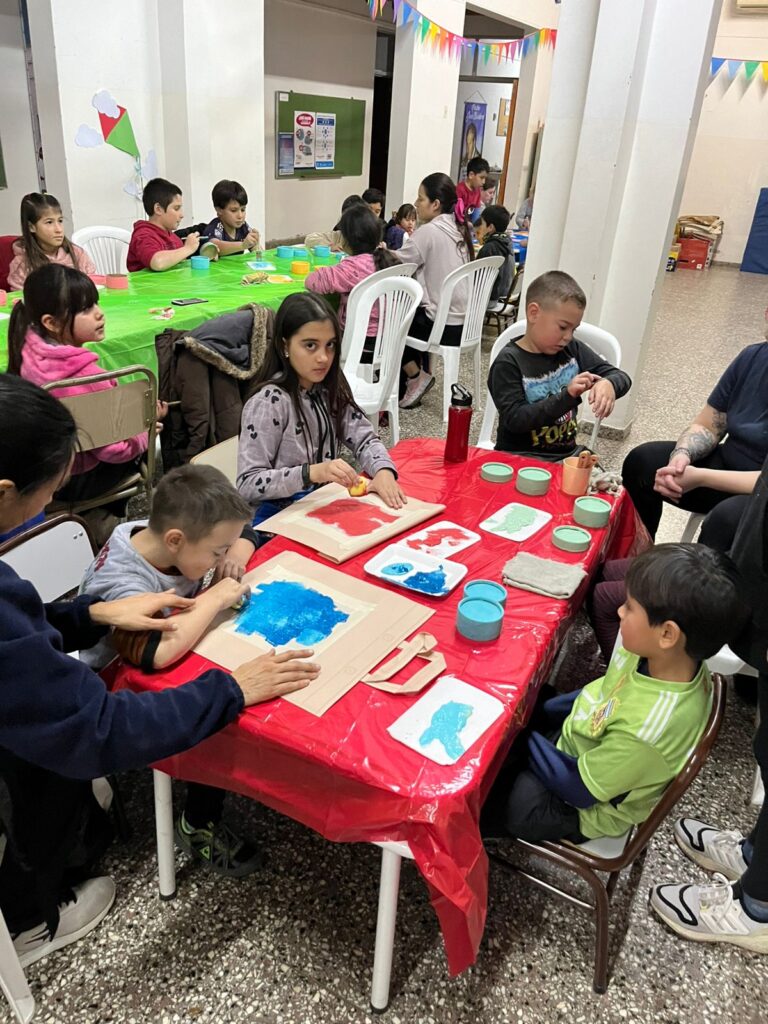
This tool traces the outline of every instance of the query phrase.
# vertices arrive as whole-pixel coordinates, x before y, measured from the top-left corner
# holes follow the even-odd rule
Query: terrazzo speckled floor
[[[146,771],[124,778],[134,836],[126,845],[113,847],[103,867],[117,880],[118,896],[112,913],[91,937],[30,968],[29,975],[43,1024],[174,1024],[199,1020],[229,1024],[370,1024],[369,993],[378,882],[378,852],[365,845],[332,845],[298,825],[243,799],[230,797],[228,812],[234,826],[260,835],[269,859],[263,872],[238,883],[209,878],[184,861],[179,872],[179,896],[165,904],[157,898],[150,778]],[[607,995],[597,997],[591,990],[593,932],[588,918],[492,867],[488,923],[477,966],[454,980],[447,975],[438,927],[417,872],[406,863],[402,876],[391,1005],[383,1020],[396,1024],[451,1024],[660,1022],[667,1024],[765,1021],[768,1002],[767,960],[729,948],[694,945],[679,940],[648,915],[644,898],[650,881],[704,877],[676,851],[667,826],[652,845]],[[676,435],[704,401],[715,379],[740,348],[762,337],[768,278],[717,267],[706,274],[677,272],[664,278],[661,304],[653,335],[630,439],[600,444],[607,461],[617,465],[632,443]],[[753,711],[733,695],[715,752],[679,810],[747,830],[755,817],[745,802],[753,771],[749,748]],[[564,675],[571,686],[598,675],[599,667],[588,627],[581,622]],[[435,387],[421,408],[402,415],[403,437],[441,433],[439,388]],[[660,539],[679,537],[683,517],[665,512]],[[625,888],[619,888],[618,906],[626,906]],[[11,1020],[2,1003],[0,1021]],[[484,344],[486,362],[492,338]]]

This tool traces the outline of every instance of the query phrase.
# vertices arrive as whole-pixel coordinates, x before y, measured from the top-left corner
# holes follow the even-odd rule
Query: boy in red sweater
[[[490,168],[488,161],[481,157],[474,157],[467,163],[467,176],[465,180],[459,183],[456,187],[457,199],[464,202],[465,216],[469,220],[472,211],[478,208],[482,202],[481,192],[484,187]]]
[[[182,194],[179,187],[163,178],[154,178],[147,183],[143,191],[143,204],[149,219],[135,222],[127,256],[127,268],[130,273],[148,268],[155,271],[163,271],[171,268],[197,252],[201,235],[197,232],[190,232],[183,241],[175,232],[183,218]]]

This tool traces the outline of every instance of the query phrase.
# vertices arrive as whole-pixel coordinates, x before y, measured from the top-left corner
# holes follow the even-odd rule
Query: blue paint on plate
[[[300,645],[314,645],[328,638],[336,626],[348,620],[350,614],[340,611],[330,597],[301,583],[289,581],[274,581],[262,584],[252,593],[250,602],[236,618],[235,631],[248,636],[258,634],[274,647],[294,642]]]
[[[464,753],[465,749],[460,739],[460,734],[469,720],[473,712],[472,706],[455,701],[449,701],[442,705],[433,713],[430,723],[419,739],[420,746],[425,747],[435,740],[442,745],[447,755],[453,759],[457,759]]]
[[[399,563],[393,563],[385,566],[381,569],[382,575],[401,576],[405,575],[413,570],[413,564],[405,562],[401,562]]]
[[[446,584],[446,575],[441,565],[440,567],[429,572],[421,571],[415,573],[402,581],[403,585],[408,588],[430,595],[437,596],[446,594],[448,591]]]

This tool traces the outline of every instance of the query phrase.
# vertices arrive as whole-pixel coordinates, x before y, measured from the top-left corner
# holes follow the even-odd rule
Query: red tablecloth
[[[497,643],[477,644],[463,639],[455,630],[456,608],[463,586],[444,599],[421,599],[436,611],[424,627],[436,637],[450,673],[500,698],[506,712],[454,766],[440,766],[394,741],[385,730],[417,697],[387,694],[359,683],[319,719],[283,700],[250,708],[234,723],[193,749],[156,765],[173,776],[239,792],[309,826],[331,841],[407,841],[428,887],[442,929],[450,971],[457,974],[475,961],[486,918],[488,864],[478,829],[479,807],[513,738],[520,727],[583,598],[586,583],[570,602],[560,601],[510,588],[502,634]],[[469,566],[467,578],[500,579],[503,564],[521,549],[568,563],[582,563],[591,576],[603,559],[628,554],[635,538],[634,510],[623,494],[615,503],[608,529],[594,531],[591,548],[581,556],[564,553],[550,543],[552,527],[570,522],[573,500],[559,491],[561,467],[551,466],[554,478],[548,494],[540,499],[517,494],[513,484],[499,485],[480,479],[480,466],[491,459],[520,467],[533,461],[472,448],[467,463],[445,464],[440,439],[404,440],[391,451],[407,494],[447,505],[442,518],[473,528],[508,501],[520,501],[553,513],[553,521],[522,545],[482,532],[482,540],[453,557]],[[184,682],[206,669],[210,663],[192,653],[170,671],[149,676],[127,667],[120,668],[117,684],[139,690],[158,690]],[[251,565],[287,550],[313,555],[301,545],[276,537],[256,555]],[[341,565],[341,571],[386,586],[365,576],[363,567],[373,550]]]

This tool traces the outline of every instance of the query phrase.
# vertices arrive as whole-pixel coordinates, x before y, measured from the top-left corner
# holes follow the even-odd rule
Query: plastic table
[[[561,466],[548,464],[554,476],[548,495],[537,499],[517,493],[513,483],[500,485],[480,479],[480,466],[491,459],[518,467],[536,462],[473,447],[465,464],[445,464],[442,439],[403,440],[391,450],[406,494],[446,504],[441,518],[473,528],[507,502],[517,501],[552,512],[552,521],[522,545],[479,530],[482,540],[453,556],[470,568],[465,580],[445,599],[422,598],[436,612],[423,628],[436,636],[449,673],[498,697],[505,713],[453,766],[441,766],[394,741],[385,730],[418,696],[390,695],[359,683],[319,719],[283,700],[249,708],[238,720],[194,748],[154,766],[161,895],[171,896],[175,888],[170,776],[240,792],[312,828],[333,842],[373,842],[383,847],[372,1000],[375,1009],[385,1008],[388,998],[401,858],[412,857],[426,882],[441,926],[450,972],[456,975],[475,961],[486,918],[488,862],[478,829],[479,810],[513,739],[526,720],[539,687],[546,677],[586,592],[587,581],[570,601],[560,601],[517,589],[509,589],[502,633],[497,641],[485,644],[468,641],[455,632],[456,608],[466,581],[476,578],[500,579],[503,564],[521,548],[541,556],[583,565],[592,576],[603,558],[625,557],[636,539],[634,509],[624,493],[614,499],[609,527],[592,531],[592,545],[584,554],[565,554],[550,543],[552,527],[572,521],[573,498],[560,493]],[[144,692],[181,684],[210,666],[202,657],[191,653],[172,669],[147,676],[127,665],[119,668],[116,684]],[[300,544],[276,537],[255,554],[252,566],[285,550],[319,557]],[[339,570],[387,587],[365,575],[363,565],[378,547],[344,563]]]
[[[276,260],[274,250],[269,250],[262,257],[276,265],[273,273],[292,276],[292,283],[241,285],[242,276],[254,272],[247,264],[255,259],[252,254],[235,254],[220,259],[205,270],[193,270],[188,260],[166,272],[141,271],[128,275],[128,290],[100,289],[98,302],[106,314],[105,340],[89,346],[98,353],[103,370],[115,370],[134,364],[144,365],[157,373],[157,360],[154,342],[155,336],[167,328],[192,329],[204,321],[234,310],[247,303],[258,303],[276,309],[287,295],[304,289],[304,278],[290,275],[291,260]],[[155,319],[150,310],[171,307],[171,299],[204,298],[208,302],[182,307],[172,307],[175,315],[169,320]],[[0,370],[7,368],[7,345],[8,319],[0,316]],[[0,314],[10,314],[13,299],[22,293],[9,293],[6,306],[0,308]],[[312,257],[312,265],[326,265],[336,261]]]

